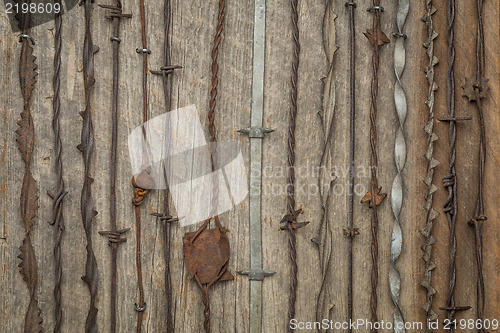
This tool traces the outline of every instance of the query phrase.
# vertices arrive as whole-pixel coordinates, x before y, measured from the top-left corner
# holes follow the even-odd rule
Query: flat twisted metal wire
[[[484,209],[483,192],[484,173],[486,160],[486,135],[484,115],[481,99],[485,97],[488,90],[488,80],[484,78],[485,56],[483,17],[483,0],[476,0],[478,21],[477,24],[476,49],[476,72],[474,76],[466,80],[466,83],[464,87],[466,96],[477,105],[480,132],[479,139],[478,170],[478,182],[477,199],[475,211],[475,215],[469,223],[474,227],[475,241],[475,247],[477,266],[477,318],[484,321],[485,296],[485,292],[483,270],[483,240],[482,236],[483,224],[487,219]],[[483,327],[477,331],[481,333],[486,331]]]
[[[396,262],[401,254],[403,239],[400,216],[403,202],[403,186],[404,188],[402,173],[406,160],[406,144],[404,132],[404,126],[408,110],[405,92],[401,80],[402,75],[404,71],[406,60],[405,41],[406,37],[403,33],[403,29],[409,9],[409,0],[399,0],[396,22],[398,31],[395,35],[396,39],[394,51],[394,68],[396,79],[394,91],[394,96],[395,106],[399,121],[399,125],[396,133],[394,151],[394,155],[397,173],[393,181],[391,195],[391,204],[395,220],[391,241],[391,253],[390,255],[391,265],[389,269],[389,284],[392,300],[394,304],[394,332],[400,333],[407,332],[404,327],[405,321],[399,304],[401,284],[401,279],[400,274],[396,266]]]
[[[294,214],[296,205],[295,198],[295,171],[294,167],[295,163],[295,135],[297,108],[297,97],[298,91],[297,86],[300,49],[298,18],[298,0],[291,0],[291,5],[292,33],[294,42],[293,47],[293,55],[292,66],[291,83],[292,87],[290,96],[291,100],[291,105],[289,113],[289,123],[287,149],[288,168],[287,195],[287,208],[288,214]],[[298,282],[297,277],[297,273],[298,269],[297,265],[296,232],[291,223],[287,223],[288,231],[289,252],[291,264],[290,269],[290,288],[288,312],[288,323],[295,317],[296,292]],[[292,331],[290,325],[287,325],[289,333]]]
[[[437,191],[437,187],[433,182],[435,168],[440,164],[433,156],[434,150],[434,142],[438,140],[438,136],[434,132],[434,126],[435,118],[434,111],[435,91],[439,88],[434,80],[435,74],[434,67],[438,64],[438,59],[434,54],[434,40],[439,35],[434,29],[432,17],[436,10],[433,4],[433,0],[425,0],[426,13],[422,19],[426,24],[427,34],[427,38],[423,45],[430,60],[424,70],[429,85],[426,103],[429,112],[426,124],[424,130],[427,134],[427,148],[423,156],[427,159],[427,171],[425,177],[422,179],[427,188],[425,196],[425,200],[424,209],[427,210],[425,227],[419,231],[425,238],[425,242],[422,248],[423,252],[422,259],[424,260],[425,266],[422,280],[418,283],[426,290],[426,302],[421,306],[426,313],[426,333],[431,333],[433,330],[428,323],[436,321],[438,317],[437,313],[432,310],[433,297],[436,292],[435,288],[431,285],[432,277],[432,272],[436,266],[432,260],[432,247],[437,241],[432,234],[434,221],[440,215],[433,207],[433,194]]]
[[[32,175],[31,164],[34,142],[34,125],[30,107],[31,95],[37,80],[37,66],[35,63],[36,58],[33,54],[33,49],[28,38],[23,38],[19,41],[22,43],[19,65],[19,70],[20,86],[23,98],[23,110],[21,113],[21,118],[18,122],[19,128],[15,131],[18,135],[16,140],[19,144],[19,149],[25,168],[20,198],[20,209],[25,231],[25,235],[20,249],[21,253],[18,257],[21,261],[18,266],[22,275],[28,286],[30,297],[28,308],[26,312],[25,319],[24,332],[40,332],[43,330],[42,325],[41,311],[38,307],[38,302],[35,294],[38,280],[38,271],[34,248],[31,242],[31,229],[34,223],[38,208],[38,190],[35,180]],[[31,13],[23,14],[19,13],[15,16],[19,23],[19,27],[23,35],[28,35],[31,23]],[[28,6],[32,1],[28,0]]]
[[[55,323],[54,332],[61,332],[62,317],[61,294],[62,269],[61,250],[61,244],[64,231],[63,200],[66,194],[63,176],[62,147],[62,143],[60,133],[60,126],[59,117],[61,108],[60,97],[60,73],[61,61],[62,39],[61,33],[62,29],[62,13],[55,13],[54,20],[55,24],[54,45],[55,49],[54,58],[53,93],[54,91],[53,102],[53,119],[52,124],[54,136],[55,170],[57,177],[57,188],[56,192],[50,195],[53,200],[53,208],[52,206],[53,217],[51,224],[55,226],[56,230],[54,241],[54,259],[55,263],[54,267],[55,279],[54,291],[55,305],[54,316],[55,314]],[[57,4],[61,5],[61,0],[56,0]]]
[[[372,69],[373,75],[371,85],[370,133],[370,141],[371,153],[370,164],[371,178],[370,191],[365,197],[363,201],[368,202],[372,210],[371,225],[371,255],[372,259],[371,278],[371,295],[370,299],[371,317],[372,323],[378,322],[377,315],[377,297],[378,275],[378,220],[377,207],[386,195],[380,192],[381,190],[378,185],[377,171],[378,161],[376,146],[377,137],[376,124],[378,86],[379,50],[379,46],[389,42],[386,35],[381,31],[380,24],[380,10],[373,10],[373,20],[372,29],[367,30],[364,35],[369,39],[373,46],[372,63]],[[373,7],[380,8],[380,0],[373,0]],[[374,333],[378,331],[374,325],[371,331]]]
[[[326,0],[325,12],[323,20],[323,45],[328,64],[328,71],[327,76],[322,79],[324,85],[323,90],[323,107],[319,114],[322,126],[322,151],[318,176],[318,185],[320,189],[320,193],[322,210],[322,218],[320,228],[317,237],[312,240],[318,245],[321,273],[322,279],[316,305],[316,320],[319,321],[326,318],[330,318],[330,311],[333,309],[334,305],[327,287],[329,267],[332,253],[333,239],[331,230],[332,226],[332,217],[329,211],[329,207],[331,203],[331,189],[333,185],[334,178],[330,172],[334,162],[334,147],[335,111],[336,100],[335,91],[336,87],[334,77],[334,57],[337,50],[335,20],[337,16],[334,12],[335,3],[331,0]]]
[[[112,55],[113,67],[113,78],[111,104],[112,126],[110,158],[109,170],[110,174],[109,202],[110,206],[109,210],[110,214],[110,231],[100,231],[99,234],[108,236],[109,243],[111,251],[111,275],[110,282],[111,286],[110,297],[110,331],[114,333],[116,331],[117,321],[116,315],[117,311],[117,263],[118,245],[123,242],[126,242],[127,238],[122,238],[121,235],[131,229],[128,228],[117,230],[116,203],[116,185],[118,126],[118,100],[119,78],[119,48],[120,42],[119,38],[120,24],[121,17],[129,17],[132,15],[122,14],[122,5],[120,0],[116,0],[113,6],[105,5],[100,5],[100,7],[110,10],[108,19],[112,20],[113,26],[113,36],[111,40],[113,44],[113,51]]]
[[[84,166],[84,182],[81,195],[81,214],[84,228],[86,235],[87,246],[86,273],[81,279],[87,284],[91,297],[88,314],[85,325],[85,333],[96,333],[98,329],[96,320],[98,308],[96,308],[98,281],[98,273],[97,264],[93,249],[92,231],[93,225],[93,220],[97,213],[94,207],[94,203],[91,190],[92,181],[90,168],[94,145],[94,134],[91,110],[91,101],[93,86],[95,82],[94,73],[94,55],[98,51],[98,47],[92,43],[91,26],[92,3],[87,0],[83,0],[79,5],[84,5],[85,17],[85,33],[83,53],[83,67],[84,83],[85,107],[84,111],[80,113],[83,119],[81,135],[81,143],[78,147],[83,156]]]
[[[348,314],[348,320],[352,322],[353,316],[353,242],[354,238],[359,232],[358,228],[354,228],[354,194],[355,152],[355,130],[356,108],[356,78],[355,73],[356,63],[355,65],[356,53],[355,19],[354,12],[357,4],[350,0],[346,5],[349,11],[349,34],[350,38],[349,57],[349,92],[350,98],[349,141],[349,176],[348,209],[348,226],[343,232],[349,237],[348,254],[348,304],[347,308]],[[352,328],[349,326],[348,333],[352,333]]]

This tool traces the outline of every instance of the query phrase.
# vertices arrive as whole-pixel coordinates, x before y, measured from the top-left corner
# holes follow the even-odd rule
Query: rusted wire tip
[[[442,307],[438,308],[441,310],[450,311],[464,311],[469,310],[473,307],[469,306],[456,306],[454,307]]]
[[[461,121],[472,120],[472,117],[445,117],[441,118],[438,118],[438,121],[445,122],[452,122]]]
[[[99,231],[100,236],[101,235],[108,236],[109,246],[113,243],[118,243],[116,244],[122,243],[127,241],[127,238],[121,238],[121,235],[129,231],[131,229],[129,228],[124,228],[126,229],[121,229],[114,231]]]
[[[184,66],[176,65],[171,65],[167,66],[163,66],[159,69],[161,70],[150,70],[151,73],[155,75],[160,75],[167,74],[167,75],[172,73],[177,69],[182,69],[183,67]]]
[[[344,235],[345,235],[352,238],[359,234],[360,233],[358,228],[351,227],[347,227],[343,229]]]
[[[481,216],[476,216],[467,222],[469,226],[473,226],[477,223],[482,222],[487,220],[487,217],[483,215],[479,215]]]
[[[151,213],[152,216],[158,217],[160,221],[166,223],[170,223],[177,222],[183,218],[175,218],[170,215],[165,215],[161,213]]]

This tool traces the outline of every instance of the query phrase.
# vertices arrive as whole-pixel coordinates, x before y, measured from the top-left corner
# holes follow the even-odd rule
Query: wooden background
[[[286,211],[285,184],[286,148],[292,45],[289,1],[267,1],[267,23],[264,124],[277,130],[264,139],[264,186],[262,211],[264,268],[278,272],[263,282],[263,332],[283,332],[286,326],[289,274],[287,234],[279,231],[279,221]],[[322,22],[326,1],[303,0],[299,5],[302,52],[300,65],[297,140],[298,187],[297,202],[305,207],[301,219],[312,223],[298,232],[299,282],[297,304],[297,320],[313,322],[320,279],[318,252],[311,240],[318,232],[320,220],[320,199],[311,187],[318,183],[311,167],[319,165],[321,135],[318,113],[322,104],[322,82],[327,70],[322,38]],[[12,32],[5,12],[0,15],[0,131],[3,135],[0,150],[0,264],[0,332],[22,332],[29,294],[17,267],[23,231],[18,203],[24,167],[17,148],[15,132],[22,106],[17,70],[20,47],[17,34]],[[63,241],[63,331],[83,332],[90,294],[80,277],[84,274],[85,242],[79,207],[83,175],[82,158],[76,147],[80,140],[81,118],[77,113],[84,109],[82,63],[84,18],[81,6],[64,15],[61,83],[64,177],[69,194],[65,198],[66,231]],[[398,264],[402,278],[401,305],[407,321],[424,321],[424,291],[418,284],[424,270],[420,247],[425,239],[417,232],[425,225],[424,186],[426,136],[422,128],[427,119],[426,96],[428,87],[423,71],[428,60],[422,44],[426,38],[425,24],[420,20],[425,10],[424,0],[414,0],[406,24],[407,64],[403,79],[408,101],[407,133],[408,157],[403,175],[406,187],[401,219],[404,233],[403,251]],[[476,272],[473,231],[465,223],[472,217],[476,198],[478,134],[477,109],[462,96],[461,86],[475,70],[476,7],[474,1],[458,1],[456,28],[456,55],[457,115],[474,117],[473,121],[458,124],[457,163],[459,198],[456,304],[473,306],[472,310],[458,314],[458,318],[475,318]],[[141,123],[141,57],[134,52],[140,45],[139,1],[123,0],[124,13],[133,12],[134,18],[122,22],[118,183],[118,227],[131,227],[127,243],[120,246],[118,261],[118,328],[121,333],[135,331],[136,315],[133,307],[138,298],[135,262],[135,239],[130,168],[126,136]],[[46,331],[54,329],[54,305],[53,240],[55,229],[46,223],[52,219],[52,202],[46,193],[55,188],[52,122],[53,25],[52,21],[33,28],[39,76],[32,100],[36,139],[33,167],[40,191],[38,218],[32,232],[39,268],[38,297]],[[99,268],[98,325],[101,332],[109,331],[110,252],[107,240],[96,232],[109,229],[108,179],[111,133],[111,25],[104,17],[105,11],[94,6],[92,32],[100,51],[95,57],[96,82],[92,109],[95,128],[95,151],[92,165],[93,191],[98,212],[94,227],[94,245]],[[220,52],[219,93],[216,118],[219,140],[236,142],[249,162],[249,139],[235,131],[250,124],[253,21],[253,0],[227,1],[224,36]],[[490,92],[484,102],[488,148],[485,187],[484,268],[486,288],[486,318],[500,319],[499,292],[500,283],[499,266],[499,153],[499,0],[484,0],[484,17],[486,52],[486,77],[490,79]],[[172,62],[185,67],[174,75],[173,107],[197,104],[204,126],[209,97],[210,51],[216,22],[217,1],[173,1]],[[348,15],[343,1],[335,1],[338,50],[336,54],[337,115],[335,139],[338,193],[334,200],[332,231],[335,243],[327,286],[331,303],[335,305],[331,320],[346,321],[347,240],[341,232],[346,223],[346,196],[348,120]],[[147,309],[143,326],[145,332],[165,331],[162,226],[148,215],[161,207],[161,193],[153,191],[143,206],[143,266]],[[361,170],[355,184],[369,186],[369,147],[368,143],[371,67],[371,46],[361,33],[371,26],[371,14],[365,10],[372,2],[359,0],[356,12],[357,80],[356,164]],[[395,172],[393,148],[397,119],[394,107],[393,42],[381,48],[379,107],[379,179],[384,191],[389,194]],[[200,291],[194,282],[189,280],[183,262],[181,236],[199,225],[183,228],[173,226],[172,275],[176,332],[202,332],[203,316]],[[212,326],[213,332],[248,332],[248,277],[237,276],[236,281],[217,284],[211,291]],[[355,224],[362,232],[354,241],[354,318],[369,318],[370,250],[370,211],[355,198]],[[230,230],[231,271],[249,268],[248,200],[221,216],[222,223]],[[392,306],[388,285],[390,238],[394,221],[389,199],[380,206],[380,253],[379,320],[392,321]],[[442,320],[446,314],[436,309],[446,303],[448,272],[448,226],[444,214],[435,221],[434,234],[439,241],[435,246],[433,283],[437,291],[433,305]],[[434,23],[439,35],[435,42],[435,52],[440,61],[437,67],[436,117],[446,116],[446,1],[438,0]],[[162,66],[163,28],[163,1],[146,1],[146,8],[151,70]],[[434,177],[439,189],[435,196],[435,208],[441,211],[446,194],[441,181],[447,166],[447,124],[438,122],[434,128],[441,139],[435,143],[435,156],[441,163]],[[150,117],[164,113],[161,78],[149,75]],[[382,26],[388,36],[395,31],[396,1],[383,1]]]

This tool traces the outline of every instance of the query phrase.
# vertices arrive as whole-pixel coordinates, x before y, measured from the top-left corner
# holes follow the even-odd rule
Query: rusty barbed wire
[[[98,309],[96,308],[98,281],[98,272],[97,263],[93,249],[92,231],[93,227],[93,220],[97,213],[94,207],[94,203],[91,190],[91,186],[94,180],[91,176],[90,169],[94,146],[94,134],[91,109],[91,101],[94,83],[95,83],[94,72],[94,55],[100,49],[92,42],[91,26],[92,4],[90,0],[83,0],[78,4],[84,6],[85,16],[85,33],[83,53],[83,64],[85,107],[84,111],[80,113],[83,119],[81,135],[81,143],[77,148],[83,154],[84,168],[84,181],[81,196],[81,213],[83,225],[86,235],[87,247],[86,245],[87,254],[85,275],[81,278],[87,285],[89,289],[91,299],[90,300],[89,309],[85,325],[85,333],[96,333],[98,330],[96,321]]]
[[[370,191],[367,192],[361,202],[368,202],[369,206],[372,210],[371,223],[371,255],[372,259],[371,278],[371,295],[370,299],[371,317],[372,324],[377,322],[377,297],[378,275],[378,222],[377,207],[387,195],[381,192],[381,188],[378,184],[377,172],[378,162],[376,147],[377,137],[376,124],[377,106],[378,84],[379,52],[379,47],[389,42],[387,36],[382,32],[380,24],[380,12],[384,10],[380,4],[380,0],[373,0],[373,6],[367,9],[373,12],[373,21],[372,28],[367,30],[364,34],[371,43],[373,47],[372,62],[372,69],[373,75],[371,85],[370,133],[370,141],[371,153],[370,164],[371,178]],[[374,327],[370,330],[374,333],[379,331]]]
[[[391,250],[390,255],[391,265],[389,269],[389,284],[392,300],[394,304],[394,332],[399,333],[406,333],[404,316],[399,305],[401,284],[401,277],[399,271],[396,266],[396,262],[401,254],[403,239],[400,216],[403,204],[403,181],[402,170],[404,169],[406,161],[406,142],[404,132],[404,125],[406,120],[408,109],[405,92],[401,79],[405,68],[406,58],[405,42],[408,36],[403,33],[404,26],[409,9],[409,0],[399,0],[396,20],[397,32],[392,34],[396,38],[394,50],[394,68],[396,79],[394,91],[395,110],[398,116],[399,124],[396,133],[394,147],[394,156],[397,172],[392,184],[391,195],[391,205],[395,219],[391,241]]]
[[[426,175],[422,180],[427,188],[425,196],[425,203],[423,207],[427,211],[425,227],[419,231],[425,238],[425,242],[421,248],[423,252],[422,258],[425,264],[423,278],[419,283],[426,291],[426,302],[421,306],[426,313],[426,333],[432,333],[433,329],[430,327],[429,323],[436,321],[438,317],[437,313],[433,311],[432,306],[433,298],[436,290],[432,285],[432,272],[436,266],[432,259],[432,246],[437,242],[436,238],[432,235],[434,221],[440,214],[433,207],[433,194],[437,191],[437,187],[433,182],[435,168],[440,164],[433,156],[434,150],[434,142],[438,141],[438,136],[434,132],[434,124],[435,120],[434,111],[435,91],[439,88],[434,79],[435,75],[435,67],[439,60],[434,54],[434,40],[439,34],[434,30],[433,15],[436,11],[433,0],[426,0],[425,3],[426,12],[421,20],[426,23],[427,34],[427,38],[423,45],[430,60],[424,70],[429,86],[426,102],[429,112],[426,125],[424,126],[424,130],[427,134],[427,147],[424,156],[427,160],[427,170]]]
[[[335,3],[331,0],[326,0],[325,11],[323,21],[323,45],[327,61],[328,71],[326,76],[322,79],[323,85],[323,101],[322,110],[317,114],[320,116],[322,131],[322,151],[318,175],[318,185],[320,189],[320,193],[322,213],[321,224],[317,236],[311,240],[318,246],[321,274],[321,284],[316,303],[316,320],[319,321],[326,318],[330,318],[330,312],[334,306],[331,296],[328,292],[327,283],[330,262],[332,254],[333,237],[331,229],[332,227],[332,218],[329,207],[332,203],[331,191],[335,177],[329,171],[334,162],[334,137],[335,127],[336,101],[334,73],[334,58],[337,50],[335,20],[338,16],[334,13]]]
[[[454,65],[455,59],[454,36],[455,6],[455,0],[447,0],[447,12],[448,24],[447,31],[448,53],[447,93],[447,101],[448,117],[438,119],[441,121],[447,121],[449,124],[449,164],[446,175],[443,180],[443,183],[448,192],[448,196],[445,201],[443,209],[447,217],[450,230],[449,253],[450,258],[449,271],[449,279],[448,283],[449,287],[446,306],[444,307],[439,308],[446,311],[448,320],[453,321],[456,311],[466,310],[471,308],[468,306],[456,306],[454,295],[456,283],[456,252],[457,244],[455,228],[458,211],[457,188],[457,181],[455,164],[456,160],[456,140],[457,134],[456,121],[463,120],[468,120],[471,118],[457,118],[455,115],[455,98]],[[454,328],[451,324],[447,332],[454,333]]]
[[[25,231],[23,242],[20,248],[21,253],[18,257],[21,261],[18,266],[20,267],[20,272],[27,284],[29,290],[30,298],[29,304],[26,312],[24,328],[24,332],[42,332],[42,322],[41,311],[38,306],[38,301],[35,294],[38,280],[38,267],[34,249],[31,240],[31,232],[38,209],[38,189],[31,170],[31,162],[34,145],[34,125],[30,105],[32,92],[37,81],[37,66],[35,62],[36,58],[33,54],[33,48],[30,43],[34,44],[34,40],[29,34],[31,26],[31,14],[29,13],[17,13],[15,17],[18,21],[21,33],[19,42],[22,43],[19,64],[19,70],[20,86],[23,98],[23,108],[16,132],[18,136],[16,140],[19,145],[19,150],[25,167],[20,199],[20,209]],[[28,6],[32,0],[27,0]]]
[[[290,287],[288,313],[288,323],[295,317],[295,309],[297,286],[298,285],[297,274],[298,269],[297,262],[296,237],[296,229],[303,227],[310,222],[297,223],[297,216],[302,213],[302,208],[296,209],[295,194],[295,161],[296,157],[295,150],[295,136],[297,109],[298,84],[298,72],[300,52],[299,27],[298,24],[298,0],[291,0],[291,13],[293,44],[293,57],[292,62],[291,85],[292,86],[290,95],[291,103],[289,114],[289,120],[287,150],[288,169],[287,182],[287,213],[280,222],[281,225],[280,230],[288,230],[288,237],[290,261]],[[289,333],[293,330],[287,325]]]
[[[60,124],[59,119],[61,107],[60,96],[60,73],[61,61],[62,39],[62,12],[54,14],[55,31],[54,36],[54,45],[55,51],[54,56],[53,95],[53,119],[52,124],[54,136],[55,169],[57,180],[57,190],[53,193],[48,193],[53,201],[53,208],[52,206],[53,217],[50,223],[55,226],[56,230],[54,240],[54,265],[55,281],[54,290],[55,308],[54,312],[55,320],[54,333],[61,332],[62,316],[61,293],[62,272],[61,245],[63,235],[65,229],[63,211],[63,200],[66,195],[65,186],[63,176],[62,147],[62,143],[60,133]],[[55,3],[61,5],[61,0],[55,0]]]
[[[164,237],[163,242],[165,266],[165,273],[164,271],[165,281],[166,311],[166,333],[174,333],[174,322],[172,316],[172,290],[170,268],[170,262],[171,224],[178,221],[180,219],[174,218],[170,215],[169,204],[169,190],[166,171],[164,169],[164,176],[166,188],[164,192],[163,201],[163,213],[154,213],[151,215],[158,217],[158,220],[164,224]],[[163,80],[165,108],[167,112],[171,111],[172,89],[173,87],[171,75],[175,69],[180,69],[180,66],[171,65],[170,56],[171,49],[169,40],[170,36],[170,26],[172,13],[171,0],[164,0],[164,48],[163,52],[164,62],[164,66],[158,71],[151,71],[152,74],[161,75]],[[170,168],[166,166],[165,167],[168,171]]]
[[[110,212],[110,231],[99,231],[99,234],[107,236],[111,250],[111,264],[110,317],[110,331],[114,333],[116,329],[117,283],[117,263],[118,245],[123,242],[126,242],[126,238],[120,236],[131,229],[130,228],[120,229],[117,228],[116,213],[116,180],[117,158],[118,124],[118,100],[119,78],[119,46],[121,42],[119,37],[120,19],[133,17],[131,14],[122,14],[122,5],[120,0],[116,0],[114,5],[99,5],[99,7],[109,10],[109,14],[105,17],[113,22],[113,34],[110,39],[113,44],[113,51],[112,55],[113,63],[113,79],[111,111],[112,119],[111,152],[109,172],[110,172],[110,190],[109,194]]]
[[[469,225],[474,226],[475,242],[475,249],[477,265],[477,318],[484,321],[485,296],[485,292],[483,270],[483,240],[482,236],[483,228],[483,224],[487,219],[484,209],[483,192],[484,175],[486,160],[486,133],[484,115],[481,99],[486,97],[488,89],[488,79],[484,78],[485,56],[484,34],[483,19],[483,0],[476,0],[477,8],[477,25],[476,48],[476,72],[472,77],[467,78],[464,87],[464,95],[468,98],[469,102],[475,102],[477,106],[479,125],[480,130],[479,137],[478,176],[478,181],[477,200],[474,217],[469,221]],[[478,332],[482,333],[487,331],[483,328],[478,328]]]

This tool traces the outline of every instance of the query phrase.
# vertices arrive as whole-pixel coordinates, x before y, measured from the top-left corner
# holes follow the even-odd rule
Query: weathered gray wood
[[[263,332],[284,332],[289,282],[289,258],[286,232],[280,233],[278,223],[286,211],[286,150],[292,43],[289,2],[268,0],[264,125],[277,130],[263,139],[263,266],[278,273],[263,282]],[[315,306],[321,276],[317,249],[310,239],[317,235],[322,213],[314,169],[319,163],[321,135],[319,130],[323,88],[321,80],[327,71],[322,37],[323,1],[304,0],[299,4],[302,51],[299,72],[299,104],[297,134],[297,202],[305,208],[300,220],[312,222],[297,232],[298,266],[297,320],[315,321]],[[63,331],[83,331],[89,298],[87,288],[81,279],[85,262],[85,238],[79,211],[83,164],[78,149],[83,103],[82,53],[83,45],[83,8],[77,7],[63,16],[63,46],[61,76],[61,122],[67,194],[65,207],[66,231],[63,241]],[[14,135],[22,106],[17,71],[19,46],[17,34],[12,33],[4,11],[0,15],[0,134],[0,236],[7,237],[0,240],[0,332],[22,332],[28,295],[17,266],[23,231],[19,208],[19,194],[23,168]],[[421,45],[425,38],[425,24],[420,21],[425,9],[423,1],[412,1],[406,27],[408,57],[403,82],[406,86],[409,109],[407,121],[408,159],[403,175],[407,189],[401,218],[404,235],[403,251],[398,263],[402,278],[401,305],[406,321],[422,321],[425,317],[420,307],[426,294],[418,284],[423,268],[420,246],[424,238],[417,232],[425,223],[423,178],[426,162],[422,156],[427,142],[422,128],[428,115],[424,103],[427,90],[423,69],[427,60]],[[32,236],[40,272],[38,290],[45,331],[53,330],[53,228],[46,223],[52,218],[51,201],[46,192],[54,188],[52,119],[53,23],[48,22],[33,29],[39,76],[33,97],[33,111],[36,138],[33,171],[40,188],[40,208]],[[253,0],[226,3],[226,23],[219,58],[219,94],[216,120],[219,141],[237,141],[248,164],[249,140],[235,131],[249,125],[251,98]],[[104,18],[105,11],[94,5],[93,24],[94,42],[101,48],[96,57],[96,80],[93,110],[96,143],[92,167],[97,211],[93,235],[99,270],[98,325],[102,332],[109,331],[109,250],[106,239],[96,232],[108,229],[108,170],[110,144],[111,26]],[[357,104],[356,175],[355,224],[361,232],[354,242],[354,318],[369,318],[370,214],[368,207],[358,203],[369,185],[369,127],[371,46],[362,34],[372,24],[367,1],[359,2],[356,10],[357,64]],[[204,127],[209,97],[210,53],[217,15],[217,2],[173,1],[172,44],[172,63],[185,66],[174,74],[174,108],[197,104]],[[335,142],[336,188],[332,210],[333,251],[328,284],[335,302],[332,320],[343,321],[347,318],[347,240],[342,231],[347,224],[348,96],[348,15],[342,0],[335,3],[338,52],[335,59],[337,113]],[[484,228],[487,319],[499,318],[498,235],[499,138],[500,134],[498,63],[498,0],[485,1],[486,77],[490,79],[490,94],[484,101],[488,138],[488,149],[485,192],[487,221]],[[139,2],[124,0],[124,13],[133,12],[134,18],[122,22],[117,210],[119,227],[134,227],[130,168],[126,136],[141,123],[141,57],[134,52],[140,44]],[[458,126],[457,169],[459,176],[460,211],[457,226],[458,254],[457,303],[475,305],[475,262],[472,231],[466,224],[474,210],[476,182],[477,120]],[[147,308],[143,327],[146,332],[159,332],[165,329],[164,313],[162,228],[149,214],[161,207],[161,192],[152,191],[143,206],[143,267]],[[378,127],[379,179],[385,193],[389,191],[396,171],[392,154],[397,119],[393,99],[393,44],[381,48]],[[188,278],[183,262],[181,236],[199,226],[172,227],[172,281],[176,332],[201,332],[203,309],[199,288]],[[238,276],[235,281],[217,284],[211,289],[212,328],[214,332],[248,332],[248,278]],[[461,1],[457,7],[456,35],[457,61],[456,65],[457,114],[476,116],[476,108],[461,97],[460,85],[475,69],[475,4]],[[132,307],[137,300],[134,232],[127,233],[128,241],[120,246],[118,261],[118,331],[127,333],[135,329],[136,315]],[[231,272],[249,267],[248,204],[246,200],[229,212],[221,215],[221,222],[230,230]],[[379,319],[391,321],[393,308],[387,282],[393,216],[387,199],[380,207]],[[436,219],[434,233],[438,239],[433,256],[437,265],[432,282],[438,291],[434,303],[434,310],[445,304],[448,274],[448,227],[444,216]],[[435,24],[439,35],[434,49],[441,63],[436,67],[436,117],[445,116],[446,24],[445,2],[436,0]],[[162,66],[163,1],[148,1],[146,8],[151,70]],[[441,186],[447,158],[447,124],[438,123],[435,156],[443,164],[436,169],[435,207],[441,212],[445,193]],[[164,113],[161,77],[149,76],[150,117]],[[382,30],[389,36],[394,30],[395,2],[383,1]],[[458,314],[458,318],[474,318],[475,309]]]

